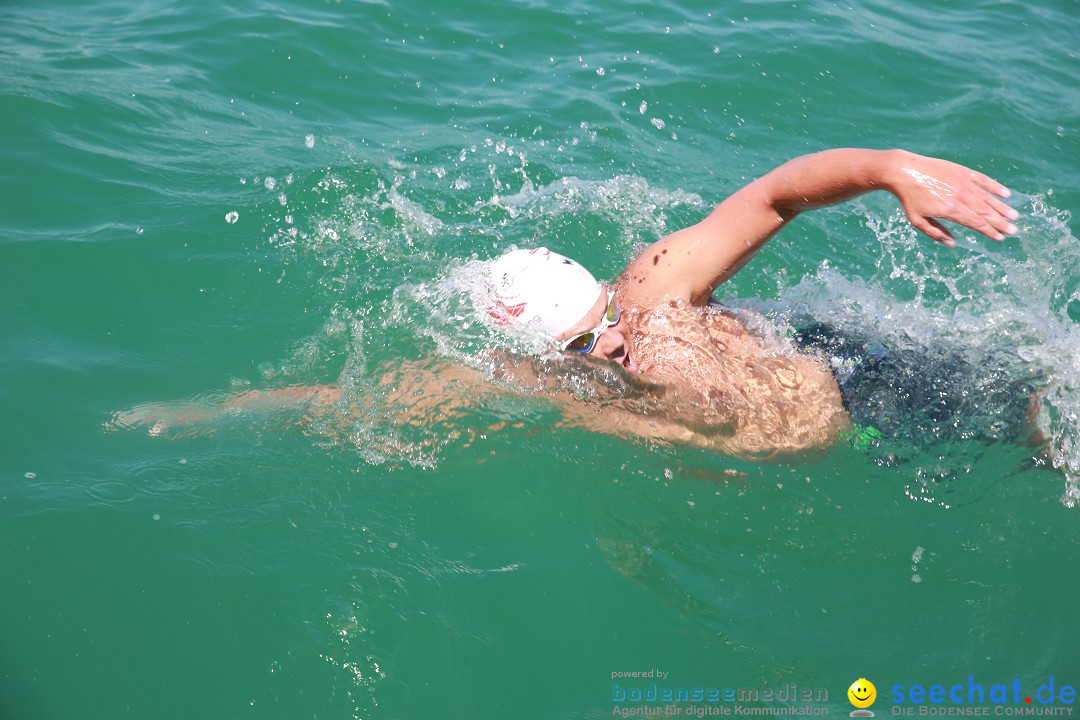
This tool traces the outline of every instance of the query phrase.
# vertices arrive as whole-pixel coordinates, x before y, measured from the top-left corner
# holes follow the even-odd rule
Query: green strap
[[[869,425],[862,426],[858,424],[853,424],[853,429],[842,438],[847,441],[857,450],[865,450],[876,444],[883,436],[881,432],[873,426]]]

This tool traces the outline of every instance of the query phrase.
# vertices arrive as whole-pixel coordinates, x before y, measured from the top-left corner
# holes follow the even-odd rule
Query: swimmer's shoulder
[[[704,306],[709,298],[709,293],[696,293],[695,288],[683,281],[685,266],[689,261],[687,249],[671,242],[684,231],[678,231],[651,245],[644,247],[628,264],[616,283],[616,292],[622,296],[621,302],[626,306],[644,309],[653,309],[674,302],[700,307]]]

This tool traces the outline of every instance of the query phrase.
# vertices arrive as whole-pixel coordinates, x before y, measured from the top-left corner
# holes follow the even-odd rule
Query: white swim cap
[[[594,306],[602,291],[600,284],[584,267],[572,260],[542,247],[529,250],[512,250],[491,263],[490,275],[495,294],[496,304],[491,313],[500,323],[520,325],[537,329],[553,337],[565,332],[585,317]]]

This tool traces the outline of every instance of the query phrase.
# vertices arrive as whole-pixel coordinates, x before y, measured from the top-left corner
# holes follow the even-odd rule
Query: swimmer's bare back
[[[710,307],[698,307],[672,300],[667,305],[647,310],[636,308],[627,313],[628,336],[642,376],[651,382],[665,387],[662,414],[670,419],[676,419],[712,440],[708,443],[729,454],[757,458],[798,454],[826,446],[838,440],[851,427],[835,379],[819,358],[799,353],[748,333],[739,320]],[[709,431],[721,427],[730,428],[726,434]],[[707,444],[693,437],[694,444]]]

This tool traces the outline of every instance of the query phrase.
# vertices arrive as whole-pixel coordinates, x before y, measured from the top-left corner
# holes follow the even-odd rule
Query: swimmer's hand
[[[882,184],[898,197],[911,224],[919,231],[948,247],[954,247],[956,243],[952,234],[939,220],[955,222],[994,240],[1001,241],[1008,235],[1017,234],[1017,228],[1013,223],[1020,215],[998,198],[1008,198],[1011,194],[1008,189],[988,176],[956,163],[903,151],[893,151],[890,163],[893,167],[884,169]]]

